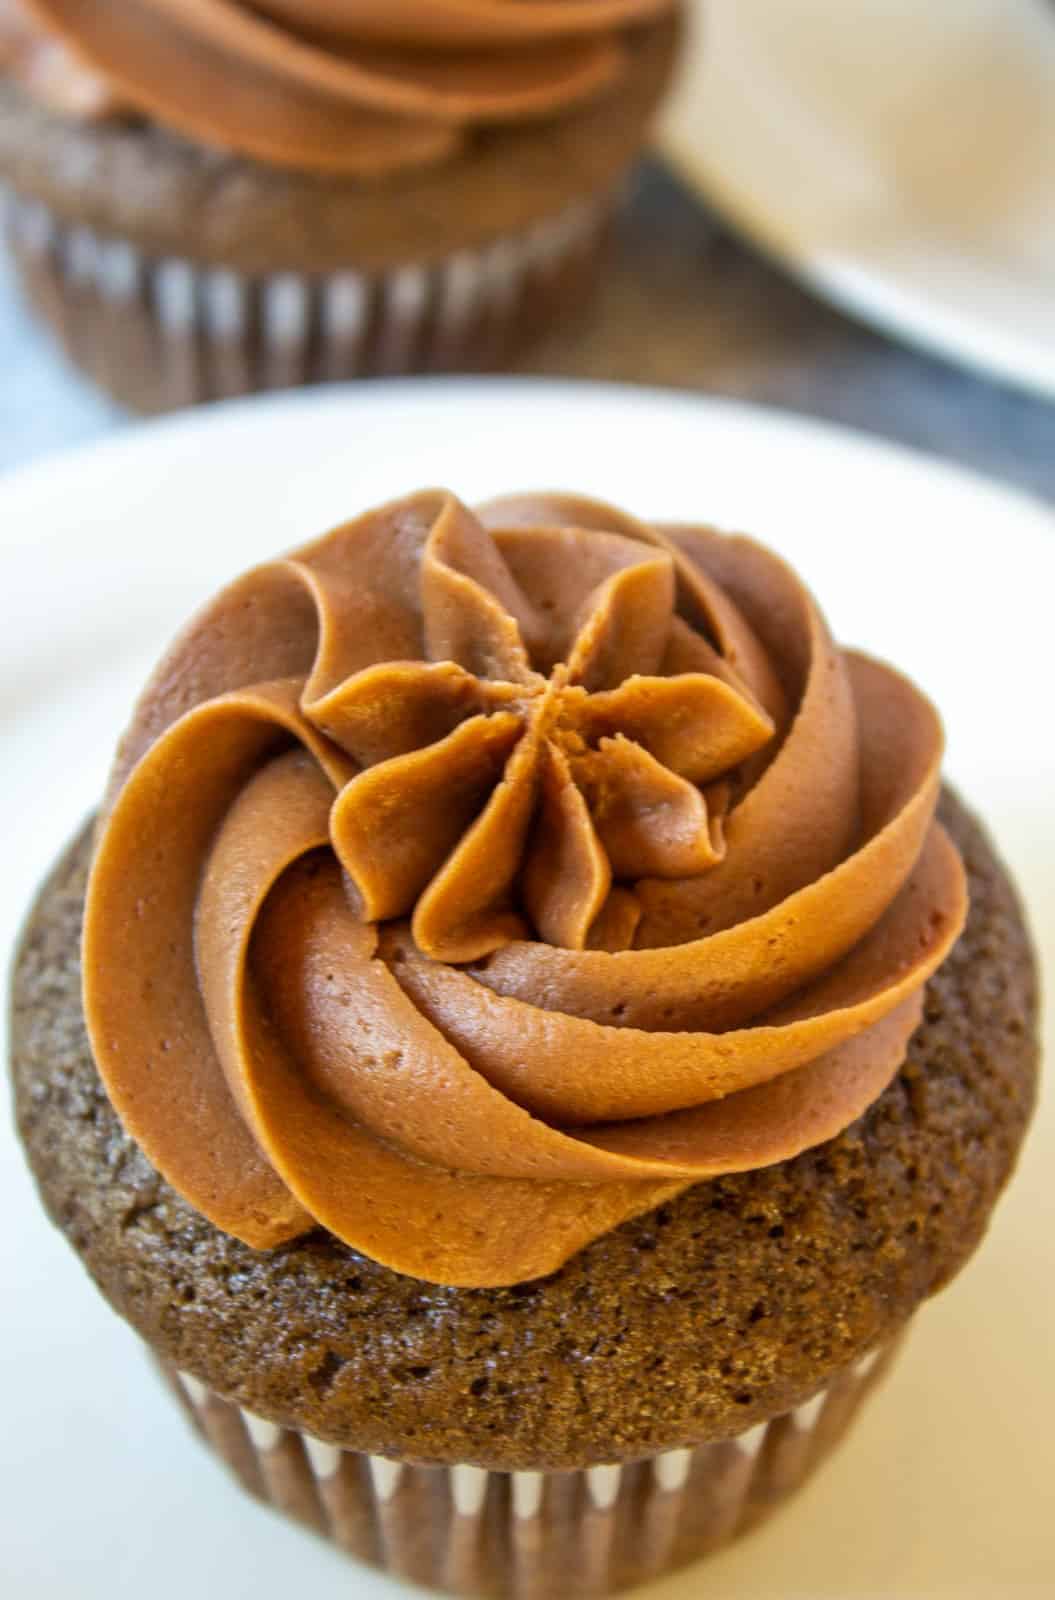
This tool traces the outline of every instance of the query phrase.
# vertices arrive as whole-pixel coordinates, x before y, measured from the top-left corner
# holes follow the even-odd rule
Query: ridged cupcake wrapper
[[[422,1467],[342,1449],[304,1433],[284,1428],[224,1400],[189,1375],[163,1365],[163,1372],[201,1434],[250,1492],[388,1574],[453,1594],[539,1600],[604,1595],[665,1573],[726,1543],[772,1512],[820,1465],[841,1438],[866,1393],[889,1367],[896,1341],[870,1353],[802,1406],[729,1441],[670,1451],[628,1466],[600,1465],[576,1472],[490,1472],[474,1466]]]
[[[42,204],[9,191],[4,198],[6,233],[28,299],[58,336],[70,360],[123,404],[137,411],[155,411],[247,393],[362,376],[493,369],[505,362],[517,346],[587,296],[616,201],[612,195],[575,204],[527,231],[428,265],[409,265],[382,272],[340,271],[317,275],[289,272],[252,276],[183,258],[154,259],[121,238],[107,237],[85,226],[68,227]]]

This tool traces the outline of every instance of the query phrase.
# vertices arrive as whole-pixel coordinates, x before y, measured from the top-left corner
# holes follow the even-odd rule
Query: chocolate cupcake
[[[34,908],[16,965],[12,1039],[19,1125],[46,1204],[113,1305],[137,1328],[198,1430],[246,1487],[364,1559],[414,1580],[468,1595],[600,1595],[688,1561],[756,1524],[824,1461],[883,1372],[920,1303],[954,1276],[980,1239],[1028,1124],[1037,1066],[1032,952],[1012,888],[978,824],[940,785],[941,724],[921,692],[889,667],[835,646],[813,599],[779,558],[749,540],[697,527],[657,527],[575,496],[523,495],[475,510],[436,490],[384,507],[229,585],[166,654],[138,705],[94,833],[74,841]]]
[[[0,0],[0,179],[8,188],[8,234],[29,297],[75,362],[124,404],[146,411],[258,390],[359,375],[491,368],[505,363],[523,339],[585,299],[613,207],[670,75],[676,45],[678,0],[558,0],[514,6],[496,0],[199,0],[189,7],[166,0]]]

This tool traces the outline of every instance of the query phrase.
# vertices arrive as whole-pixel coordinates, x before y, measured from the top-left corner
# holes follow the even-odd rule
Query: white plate
[[[892,656],[916,675],[944,708],[950,735],[949,770],[985,814],[1027,886],[1048,963],[1055,955],[1055,747],[1042,706],[1050,676],[1051,596],[1055,589],[1055,521],[1037,504],[917,457],[787,417],[683,397],[554,383],[378,385],[240,405],[156,424],[16,474],[0,484],[3,620],[0,629],[0,872],[4,945],[40,874],[97,797],[115,734],[146,668],[188,609],[235,571],[380,499],[432,481],[472,498],[519,486],[560,485],[604,494],[644,513],[752,528],[802,567],[844,638]],[[1050,1173],[1055,1162],[1055,1127],[1050,1106],[979,1262],[922,1317],[901,1369],[837,1461],[785,1516],[698,1574],[667,1579],[653,1594],[671,1599],[709,1592],[761,1600],[1018,1596],[1053,1592],[1055,1565],[1051,1512],[1055,1323],[1050,1287]],[[399,1590],[253,1505],[191,1439],[124,1326],[104,1307],[61,1238],[44,1223],[12,1134],[0,1131],[0,1371],[4,1375],[0,1457],[0,1591],[14,1600],[105,1600],[148,1593],[156,1600],[206,1593],[241,1600],[397,1595]]]
[[[687,64],[667,116],[661,142],[675,166],[754,240],[814,287],[865,320],[954,359],[1050,396],[1055,395],[1055,4],[1044,0],[695,0],[701,14]]]

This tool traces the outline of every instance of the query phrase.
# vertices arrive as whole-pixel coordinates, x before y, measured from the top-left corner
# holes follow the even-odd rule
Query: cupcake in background
[[[673,69],[679,24],[677,0],[554,0],[523,6],[488,0],[200,0],[189,6],[166,0],[0,0],[0,180],[8,191],[8,240],[29,298],[78,366],[125,405],[145,412],[259,390],[365,375],[494,368],[589,294],[614,205]]]

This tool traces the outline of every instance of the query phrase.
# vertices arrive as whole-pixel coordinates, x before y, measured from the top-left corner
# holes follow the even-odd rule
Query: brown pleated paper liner
[[[381,272],[349,270],[318,275],[284,272],[253,277],[186,258],[154,259],[123,239],[103,236],[86,226],[66,226],[42,204],[9,192],[4,198],[5,232],[28,301],[57,337],[70,361],[120,403],[138,412],[154,412],[239,395],[357,377],[498,369],[544,328],[585,303],[594,282],[617,199],[612,195],[580,202],[526,231],[430,265],[408,265]]]
[[[572,1472],[490,1472],[474,1466],[422,1467],[349,1451],[268,1421],[220,1398],[192,1376],[163,1365],[162,1370],[201,1435],[251,1493],[334,1542],[351,1555],[402,1579],[453,1594],[515,1600],[566,1600],[607,1595],[675,1569],[729,1542],[778,1508],[824,1461],[841,1439],[864,1397],[889,1367],[900,1339],[869,1353],[804,1404],[731,1440],[675,1450],[629,1465],[598,1465]]]

